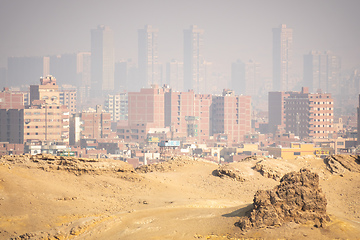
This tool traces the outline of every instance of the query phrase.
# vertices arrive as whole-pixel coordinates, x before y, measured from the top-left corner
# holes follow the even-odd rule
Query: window
[[[298,152],[294,152],[294,155],[300,155],[302,153]]]

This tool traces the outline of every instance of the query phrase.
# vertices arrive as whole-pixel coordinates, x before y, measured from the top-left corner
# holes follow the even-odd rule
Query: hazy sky
[[[217,0],[180,0],[176,1],[168,0],[112,0],[93,1],[89,0],[0,0],[0,67],[7,67],[7,56],[40,56],[54,54],[73,53],[90,50],[90,30],[101,24],[109,25],[115,32],[115,53],[117,61],[130,58],[137,60],[137,29],[142,28],[147,24],[159,29],[159,59],[164,63],[174,58],[182,61],[183,53],[183,30],[194,24],[205,30],[204,39],[205,50],[204,54],[206,59],[213,62],[218,70],[230,75],[230,64],[238,58],[244,61],[252,59],[261,63],[265,76],[271,77],[272,71],[272,28],[277,27],[282,23],[293,29],[294,47],[294,70],[301,75],[303,56],[311,50],[331,50],[342,58],[343,69],[351,68],[360,65],[360,0],[298,0],[266,0],[262,1],[252,0],[247,1],[239,0],[235,1]]]

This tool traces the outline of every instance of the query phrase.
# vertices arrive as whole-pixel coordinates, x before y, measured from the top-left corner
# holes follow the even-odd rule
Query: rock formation
[[[305,223],[311,222],[317,227],[323,227],[325,222],[330,220],[326,212],[327,201],[319,186],[319,178],[318,174],[310,172],[308,169],[301,169],[300,172],[291,172],[284,175],[280,181],[280,185],[271,190],[258,190],[254,196],[253,209],[247,216],[242,218],[235,224],[243,230],[247,230],[253,228],[258,228],[272,226],[279,226],[286,222]]]
[[[77,175],[80,175],[85,173],[100,174],[104,172],[115,172],[130,173],[134,173],[134,168],[129,164],[119,160],[107,159],[78,158],[72,157],[59,156],[55,156],[50,154],[39,154],[37,155],[25,155],[13,156],[5,155],[0,157],[0,164],[8,165],[10,166],[14,164],[18,166],[23,166],[27,168],[37,168],[42,169],[46,171],[55,170],[61,170],[71,172]]]
[[[228,165],[223,165],[225,166],[221,166],[217,169],[213,171],[213,175],[217,176],[221,178],[230,178],[234,180],[236,180],[242,182],[246,181],[246,180],[241,172],[235,168]]]
[[[254,169],[259,172],[262,176],[269,178],[271,178],[278,181],[287,173],[291,171],[295,171],[296,167],[295,166],[288,163],[283,160],[269,159],[271,160],[262,160],[256,163]]]
[[[342,174],[346,172],[347,171],[356,172],[360,173],[360,161],[359,156],[351,155],[331,155],[324,160],[326,164],[329,171],[334,174]]]

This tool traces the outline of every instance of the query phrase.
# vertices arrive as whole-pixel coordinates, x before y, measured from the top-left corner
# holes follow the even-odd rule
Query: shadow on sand
[[[246,205],[243,207],[230,213],[228,213],[221,216],[225,217],[242,217],[246,216],[251,212],[253,208],[253,204],[248,204],[246,207]]]

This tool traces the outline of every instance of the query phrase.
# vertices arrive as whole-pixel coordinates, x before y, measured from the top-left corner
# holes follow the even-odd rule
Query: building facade
[[[304,56],[304,68],[303,79],[304,85],[309,87],[309,91],[314,92],[320,89],[323,91],[328,93],[339,94],[341,90],[340,83],[341,62],[339,57],[335,55],[329,51],[323,53],[319,51],[311,51],[310,53]]]
[[[141,92],[128,92],[128,119],[129,125],[138,124],[150,124],[154,128],[164,128],[164,99],[166,88],[161,88],[157,85],[153,85],[152,88],[144,88],[139,91]]]
[[[77,78],[76,82],[77,90],[77,96],[79,103],[80,110],[81,108],[82,110],[82,105],[90,98],[91,82],[91,53],[89,52],[81,52],[77,54],[77,61],[76,68]]]
[[[22,93],[10,91],[8,88],[3,88],[5,89],[1,92],[0,93],[0,109],[23,109],[24,107],[24,94]]]
[[[268,128],[270,133],[274,133],[278,130],[283,129],[285,129],[285,99],[289,96],[289,92],[269,92],[268,95]]]
[[[260,84],[261,80],[260,73],[260,64],[254,61],[250,60],[244,64],[241,60],[237,60],[236,62],[232,63],[231,72],[231,87],[235,92],[236,94],[240,94],[252,96],[256,96],[258,93],[261,86]]]
[[[183,63],[173,59],[173,60],[167,63],[166,72],[166,83],[175,91],[182,91],[184,87],[184,76]]]
[[[294,86],[292,72],[293,50],[293,31],[290,27],[289,29],[285,24],[281,24],[279,28],[273,28],[273,91],[287,91],[291,90]]]
[[[120,121],[118,120],[124,121],[128,120],[128,95],[126,92],[122,92],[124,93],[110,94],[108,95],[105,101],[104,108],[106,112],[110,113],[111,117],[111,121]]]
[[[113,31],[108,26],[100,25],[95,29],[91,29],[91,91],[93,97],[100,97],[107,93],[113,91],[114,87],[114,63],[115,65],[114,56],[114,40]]]
[[[212,108],[211,116],[212,122],[212,135],[217,134],[221,134],[223,133],[227,135],[227,142],[233,144],[241,143],[244,139],[244,135],[251,132],[251,96],[243,96],[235,95],[233,91],[224,89],[222,96],[213,96],[212,103],[213,107]]]
[[[286,132],[291,132],[303,139],[308,138],[315,140],[327,139],[329,135],[334,132],[334,103],[330,93],[309,93],[308,88],[303,88],[301,92],[290,92],[288,97],[285,100],[285,116]]]
[[[109,138],[111,135],[111,118],[110,113],[103,112],[101,106],[97,106],[96,111],[94,112],[84,112],[80,113],[81,132],[80,139],[92,139]],[[75,123],[76,125],[76,120]]]
[[[138,56],[139,76],[142,83],[142,87],[146,88],[151,86],[153,84],[161,84],[160,79],[160,71],[158,59],[158,29],[154,29],[151,25],[147,25],[142,29],[138,29]]]
[[[70,114],[75,114],[77,111],[77,90],[75,89],[64,89],[59,92],[59,104],[67,106],[68,110],[69,110]]]
[[[184,30],[184,90],[185,92],[191,89],[193,89],[195,93],[204,92],[203,90],[205,85],[204,68],[203,45],[203,36],[204,30],[200,29],[195,25],[191,25],[189,29]]]

